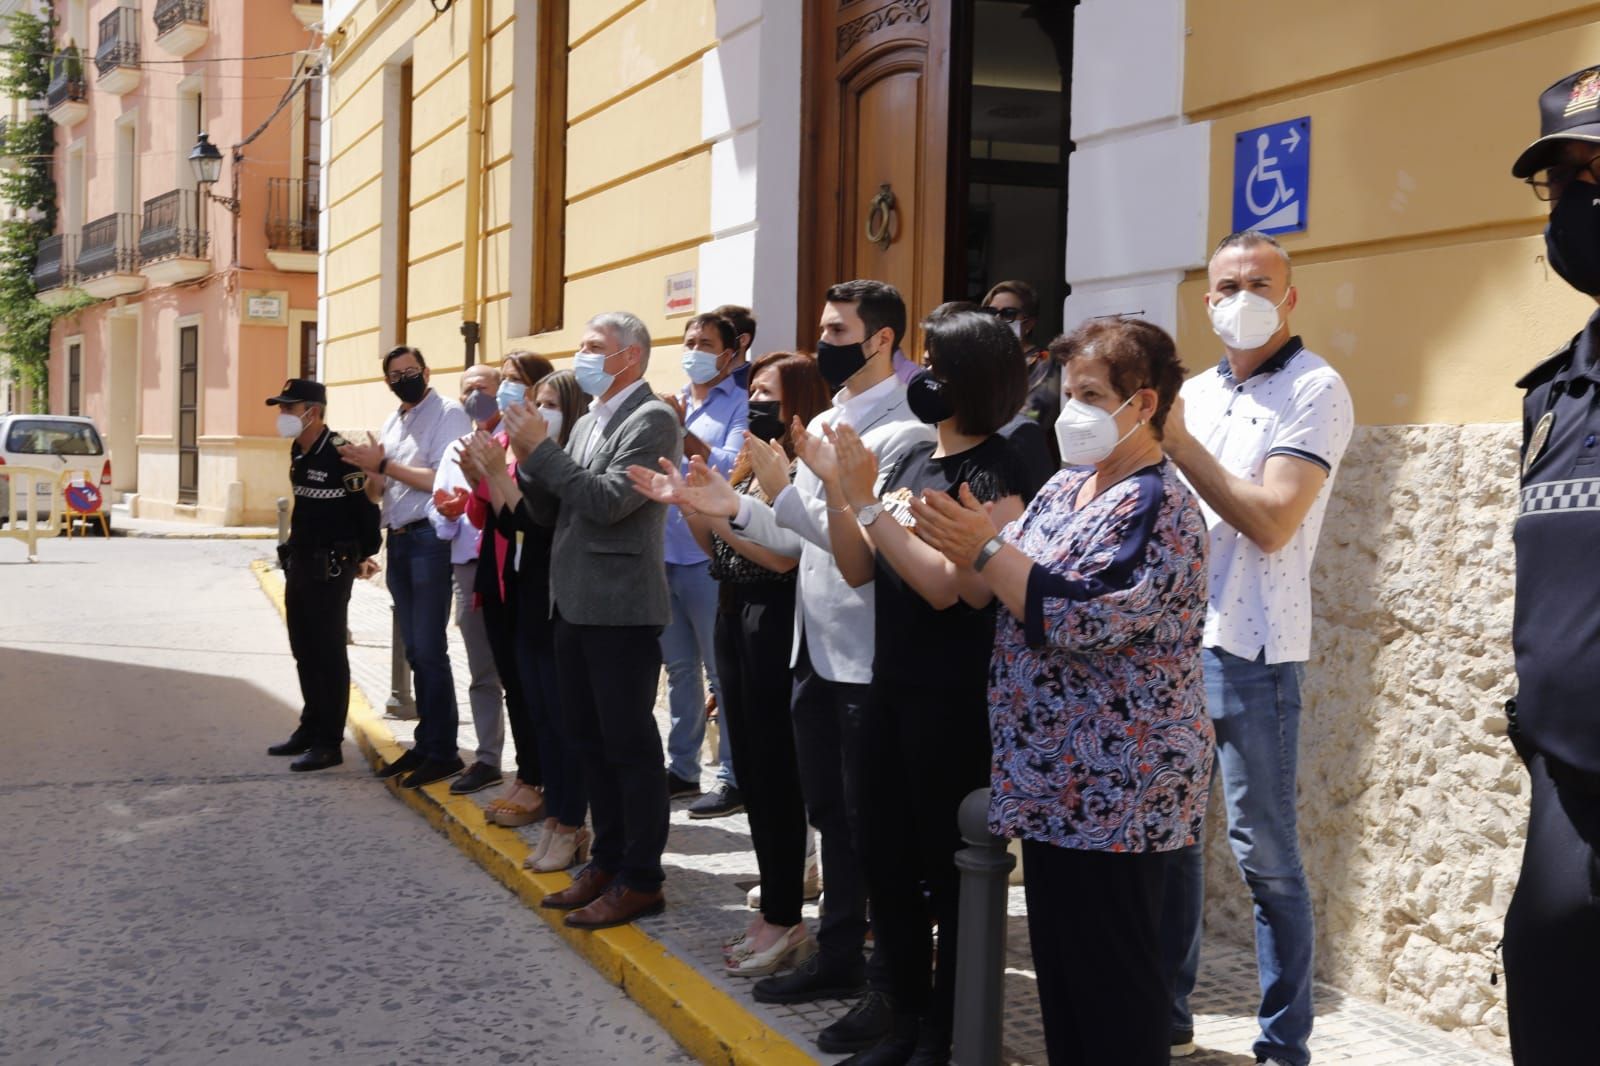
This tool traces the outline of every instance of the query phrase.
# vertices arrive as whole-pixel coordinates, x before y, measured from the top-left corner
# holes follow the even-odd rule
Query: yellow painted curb
[[[391,779],[388,788],[515,894],[551,926],[564,941],[655,1018],[687,1050],[702,1062],[719,1066],[785,1066],[816,1063],[815,1058],[769,1026],[653,938],[631,925],[589,933],[564,926],[561,912],[539,908],[539,899],[572,883],[567,874],[537,874],[521,868],[529,849],[518,833],[488,824],[480,807],[468,797],[450,795],[445,781],[419,789],[402,789]],[[402,750],[357,686],[352,684],[348,722],[360,748],[374,766],[394,760]],[[264,592],[283,615],[283,575],[266,559],[250,564]]]

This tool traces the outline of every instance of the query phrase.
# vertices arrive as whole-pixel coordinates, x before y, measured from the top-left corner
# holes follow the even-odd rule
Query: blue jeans
[[[401,532],[390,531],[387,537],[386,582],[392,597],[407,660],[413,674],[418,722],[415,734],[415,748],[424,759],[447,761],[459,758],[457,742],[458,711],[448,651],[447,633],[453,596],[450,542],[442,541],[426,523]]]
[[[1314,940],[1313,914],[1298,845],[1296,823],[1296,774],[1303,663],[1266,664],[1261,656],[1253,662],[1214,648],[1203,649],[1204,685],[1217,740],[1217,768],[1228,819],[1228,839],[1253,899],[1258,969],[1262,997],[1258,1012],[1261,1034],[1253,1049],[1258,1058],[1275,1058],[1294,1066],[1306,1066],[1310,1059],[1308,1042],[1313,1020],[1312,983]],[[1198,844],[1172,853],[1162,927],[1162,960],[1174,975],[1173,1031],[1193,1031],[1189,1001],[1198,973],[1204,900],[1203,848]]]
[[[712,692],[720,698],[720,685],[716,674],[714,634],[718,603],[718,584],[709,574],[709,561],[696,564],[665,564],[672,609],[671,621],[661,634],[660,645],[667,676],[670,727],[666,745],[668,770],[681,779],[698,782],[700,775],[699,753],[706,729],[705,692],[701,677],[702,667]],[[724,715],[719,736],[717,781],[736,786]]]

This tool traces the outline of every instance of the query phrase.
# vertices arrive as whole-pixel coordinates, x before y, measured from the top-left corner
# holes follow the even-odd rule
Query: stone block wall
[[[1518,425],[1358,427],[1330,503],[1315,565],[1316,620],[1300,739],[1299,811],[1302,846],[1318,924],[1318,978],[1489,1046],[1505,1047],[1504,982],[1490,984],[1504,917],[1519,866],[1528,798],[1527,778],[1506,737],[1502,703],[1515,689],[1510,645]],[[1248,944],[1252,935],[1251,905],[1226,844],[1223,814],[1214,802],[1208,835],[1208,935]]]

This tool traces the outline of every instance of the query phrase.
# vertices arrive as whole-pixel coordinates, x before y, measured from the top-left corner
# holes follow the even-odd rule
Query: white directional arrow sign
[[[1291,126],[1287,135],[1280,143],[1286,146],[1291,154],[1297,149],[1302,140],[1301,136],[1296,128]]]

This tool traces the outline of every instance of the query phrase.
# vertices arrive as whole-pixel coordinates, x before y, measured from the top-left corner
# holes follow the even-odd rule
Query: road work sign
[[[1232,230],[1237,231],[1252,229],[1271,234],[1305,231],[1307,227],[1311,138],[1309,116],[1236,133]]]

